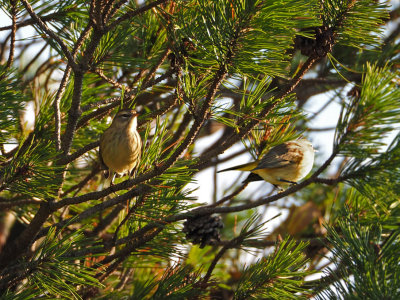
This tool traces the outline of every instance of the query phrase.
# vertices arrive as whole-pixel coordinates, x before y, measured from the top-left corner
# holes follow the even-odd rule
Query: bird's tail
[[[250,171],[257,167],[258,163],[257,161],[249,163],[240,165],[239,165],[229,168],[218,171],[216,172],[218,173],[232,170],[249,171]]]

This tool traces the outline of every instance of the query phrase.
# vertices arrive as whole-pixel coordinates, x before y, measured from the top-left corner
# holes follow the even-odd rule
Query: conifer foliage
[[[1,8],[8,23],[0,28],[0,294],[3,299],[112,299],[252,299],[303,299],[309,297],[324,299],[400,299],[399,221],[400,149],[399,28],[400,8],[395,3],[371,0],[154,0],[146,1],[108,0],[74,1],[1,0]],[[315,133],[333,132],[332,147],[325,160],[317,153],[313,170],[307,178],[280,191],[263,181],[261,194],[254,189],[254,183],[238,181],[224,187],[215,173],[221,164],[247,153],[255,159],[276,145],[303,135],[315,142]],[[120,108],[133,108],[139,112],[138,127],[143,143],[141,160],[135,176],[118,178],[111,184],[105,180],[98,156],[99,137]],[[313,119],[330,110],[333,104],[342,107],[334,128],[314,128]],[[213,195],[208,204],[206,195],[195,194],[199,185],[206,185]],[[268,213],[273,206],[288,216],[278,220]],[[316,95],[324,104],[312,115],[307,113],[316,103]],[[207,181],[198,179],[203,171],[214,173]]]

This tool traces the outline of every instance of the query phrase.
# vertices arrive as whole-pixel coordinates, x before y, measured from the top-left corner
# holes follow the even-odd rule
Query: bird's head
[[[112,123],[112,126],[116,128],[120,128],[121,130],[127,128],[128,126],[132,129],[136,130],[137,124],[137,118],[138,114],[135,110],[129,109],[123,109],[118,112],[115,116]]]

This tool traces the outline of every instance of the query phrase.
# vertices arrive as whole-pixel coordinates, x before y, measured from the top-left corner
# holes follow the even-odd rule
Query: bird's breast
[[[105,164],[112,170],[120,174],[128,172],[137,166],[141,151],[141,142],[139,134],[135,130],[135,132],[128,131],[121,130],[123,131],[116,131],[113,136],[113,138],[111,134],[109,139],[103,141],[102,146],[102,157]]]
[[[304,178],[311,170],[313,166],[314,162],[314,151],[312,148],[308,149],[308,148],[303,152],[303,156],[300,162],[299,161],[298,174],[299,179],[297,180]]]

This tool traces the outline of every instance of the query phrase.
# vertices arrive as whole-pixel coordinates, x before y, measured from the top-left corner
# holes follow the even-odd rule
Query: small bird
[[[312,169],[314,161],[314,150],[311,143],[302,137],[301,139],[285,142],[274,147],[261,158],[256,161],[218,171],[218,173],[233,170],[249,171],[253,173],[249,175],[245,182],[264,180],[272,184],[276,187],[289,184],[294,184],[306,176]]]
[[[100,157],[101,163],[108,169],[105,173],[105,177],[108,178],[111,172],[112,175],[111,184],[115,178],[116,174],[121,175],[128,174],[133,177],[135,169],[138,167],[140,161],[142,145],[141,139],[137,129],[137,118],[138,114],[135,110],[127,109],[123,109],[118,112],[114,118],[109,128],[105,130],[100,139]]]

